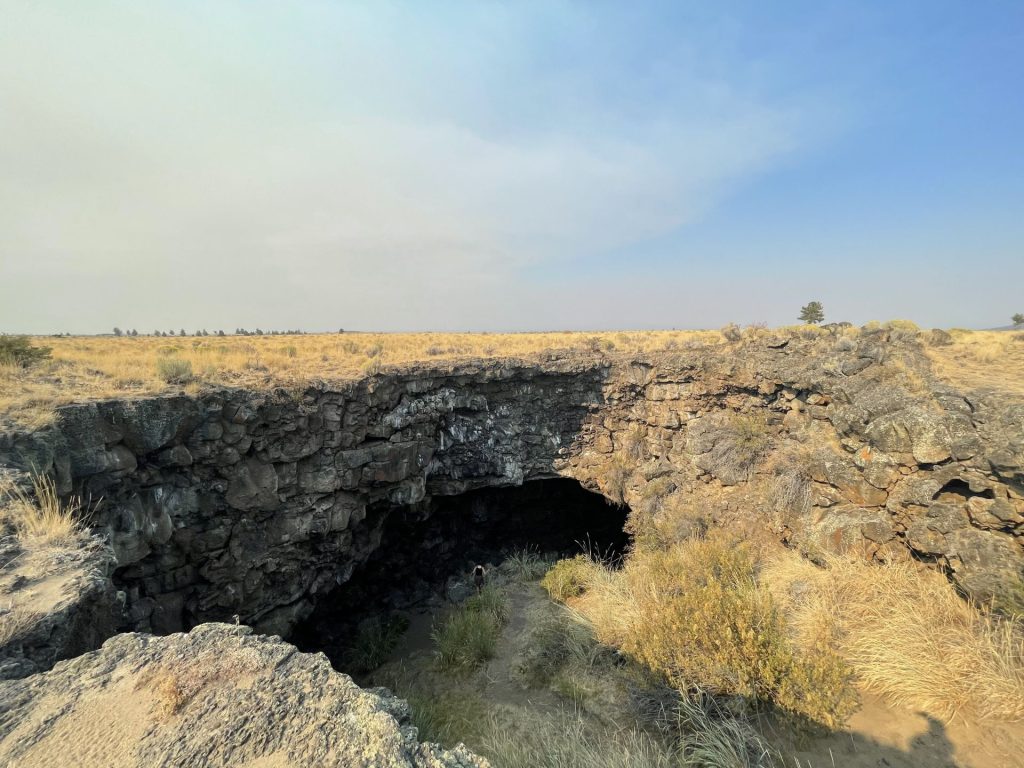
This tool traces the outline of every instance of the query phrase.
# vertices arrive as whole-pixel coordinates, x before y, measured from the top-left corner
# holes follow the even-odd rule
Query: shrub
[[[772,703],[798,718],[834,728],[840,726],[856,705],[855,693],[849,684],[849,673],[841,659],[824,644],[805,647],[801,656],[788,640],[785,626],[770,593],[756,582],[754,560],[746,546],[718,535],[704,539],[692,539],[663,551],[633,553],[620,573],[610,575],[607,584],[592,587],[573,604],[582,615],[593,621],[599,640],[616,646],[668,680],[671,685],[684,691],[697,686],[714,694],[738,695]]]
[[[187,383],[193,379],[193,369],[190,361],[175,357],[162,357],[157,359],[156,363],[157,373],[160,379],[169,384],[182,384]]]
[[[507,618],[507,601],[504,594],[493,585],[489,585],[481,593],[470,598],[460,607],[452,612],[432,633],[432,638],[436,646],[435,659],[442,670],[471,670],[494,656],[495,648],[502,625]]]
[[[1005,619],[988,615],[960,597],[942,574],[907,563],[874,564],[827,555],[827,568],[820,568],[789,553],[769,563],[762,576],[788,615],[799,645],[812,648],[825,640],[841,651],[863,686],[899,704],[916,707],[946,719],[966,710],[981,718],[1016,720],[1024,719],[1024,623],[1019,616]]]
[[[562,602],[582,594],[586,589],[594,570],[601,567],[585,555],[578,555],[572,558],[560,560],[550,569],[541,581],[541,585],[553,599]]]
[[[502,564],[502,568],[510,573],[513,579],[520,582],[526,582],[541,578],[550,568],[553,564],[551,560],[542,556],[538,552],[528,549],[519,549],[508,556]]]
[[[705,456],[701,456],[701,466],[707,469],[724,482],[731,483],[748,480],[755,469],[768,454],[773,444],[771,431],[765,416],[761,414],[741,414],[729,412],[710,415],[698,422],[701,437],[710,445]]]
[[[625,505],[625,498],[629,481],[631,476],[631,464],[623,453],[616,453],[611,456],[598,475],[597,480],[604,494],[611,502],[620,506]]]
[[[741,340],[743,336],[741,329],[734,323],[729,323],[720,330],[721,334],[726,341],[731,342],[737,342]]]
[[[27,367],[39,361],[49,358],[52,350],[48,347],[34,347],[27,336],[19,335],[0,335],[0,364]]]

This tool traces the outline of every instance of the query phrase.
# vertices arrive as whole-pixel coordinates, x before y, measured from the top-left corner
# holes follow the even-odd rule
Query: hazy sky
[[[818,298],[831,320],[909,317],[924,325],[1003,326],[1024,305],[1024,6],[1021,2],[585,2],[453,2],[0,0],[0,331],[103,332],[113,327],[160,328],[544,329],[720,326],[727,322],[793,323],[800,304]]]

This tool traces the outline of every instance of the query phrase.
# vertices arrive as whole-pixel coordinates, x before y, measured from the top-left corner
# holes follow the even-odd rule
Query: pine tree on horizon
[[[800,310],[799,320],[808,324],[816,324],[821,323],[824,319],[824,314],[823,305],[818,301],[811,301]]]

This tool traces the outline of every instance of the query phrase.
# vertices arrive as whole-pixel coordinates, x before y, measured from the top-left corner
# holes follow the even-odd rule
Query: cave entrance
[[[380,542],[366,562],[358,566],[350,579],[319,599],[312,615],[297,626],[290,640],[303,651],[323,651],[337,668],[344,670],[342,653],[360,622],[446,600],[452,580],[466,577],[475,564],[497,564],[513,553],[525,550],[549,557],[565,557],[591,552],[613,561],[622,555],[630,539],[624,530],[628,508],[611,504],[602,495],[585,490],[575,479],[557,478],[530,481],[520,486],[481,489],[454,496],[436,496],[414,505],[376,510],[384,517]]]

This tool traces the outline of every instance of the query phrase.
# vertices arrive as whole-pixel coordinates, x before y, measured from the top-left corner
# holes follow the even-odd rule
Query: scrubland
[[[350,333],[243,336],[149,336],[35,337],[29,340],[35,349],[48,349],[50,354],[25,365],[0,355],[0,415],[29,429],[51,423],[55,407],[78,400],[150,395],[176,388],[196,392],[205,387],[222,385],[257,388],[300,387],[314,381],[345,380],[376,373],[391,366],[482,359],[523,357],[543,353],[648,353],[683,350],[748,341],[780,333],[812,338],[836,334],[841,345],[863,331],[851,326],[830,329],[808,325],[773,329],[730,325],[720,330],[516,333]],[[929,331],[921,331],[910,321],[866,324],[865,330],[884,328],[900,334],[921,336],[937,375],[968,388],[991,386],[1018,393],[1024,392],[1024,333],[953,330],[937,344]]]
[[[387,367],[422,362],[455,362],[472,358],[511,358],[546,352],[650,352],[716,343],[722,339],[718,331],[645,331],[588,333],[364,333],[205,337],[37,337],[30,340],[35,348],[50,348],[50,356],[25,365],[0,357],[0,413],[26,426],[41,426],[52,421],[54,407],[77,400],[147,395],[183,387],[190,391],[218,385],[258,388],[302,386],[316,380],[344,380],[378,372]]]

